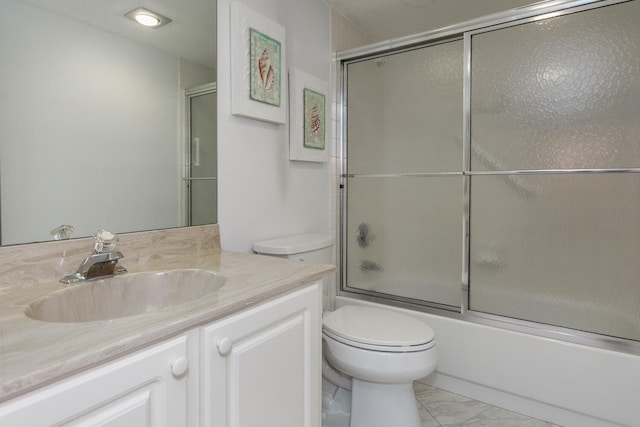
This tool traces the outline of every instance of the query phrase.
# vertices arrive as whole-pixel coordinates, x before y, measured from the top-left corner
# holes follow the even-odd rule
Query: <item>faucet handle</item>
[[[72,234],[75,230],[73,226],[64,224],[57,227],[50,231],[50,233],[54,240],[57,240],[70,239]]]
[[[94,236],[95,243],[94,244],[94,249],[96,253],[102,253],[111,252],[115,247],[118,240],[117,235],[106,230],[99,230]]]

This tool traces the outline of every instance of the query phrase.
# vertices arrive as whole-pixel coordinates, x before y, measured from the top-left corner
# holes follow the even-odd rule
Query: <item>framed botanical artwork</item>
[[[231,60],[232,64],[231,87],[232,92],[231,105],[232,114],[280,124],[286,123],[287,115],[287,87],[286,83],[285,38],[286,34],[284,27],[261,15],[239,2],[233,2],[231,6]]]
[[[290,160],[295,160],[317,162],[326,162],[328,158],[328,144],[327,137],[329,133],[328,114],[328,86],[326,82],[300,70],[296,69],[289,72],[290,100]]]

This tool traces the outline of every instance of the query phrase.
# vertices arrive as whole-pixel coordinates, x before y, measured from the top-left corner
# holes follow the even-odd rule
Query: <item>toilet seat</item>
[[[434,346],[434,331],[425,323],[407,315],[390,310],[372,307],[348,305],[340,308],[324,317],[323,322],[323,334],[327,337],[347,345],[368,350],[398,353],[424,351]]]

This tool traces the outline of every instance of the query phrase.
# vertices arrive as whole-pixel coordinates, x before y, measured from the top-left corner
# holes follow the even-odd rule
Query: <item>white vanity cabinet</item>
[[[187,425],[187,383],[188,369],[187,336],[183,335],[58,382],[0,405],[0,426],[14,427],[87,426],[131,427],[136,426],[171,427]]]
[[[202,397],[202,427],[319,427],[321,422],[321,291],[320,284],[316,284],[260,305],[202,328]]]
[[[315,283],[290,293],[267,301],[201,327],[195,327],[183,334],[70,377],[0,404],[0,427],[100,426],[121,427],[321,427],[321,283]]]

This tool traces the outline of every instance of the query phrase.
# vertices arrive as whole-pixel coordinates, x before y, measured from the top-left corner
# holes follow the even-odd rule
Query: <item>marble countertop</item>
[[[148,313],[111,320],[79,323],[55,323],[32,320],[23,313],[27,305],[41,296],[64,287],[58,279],[69,272],[69,266],[80,262],[89,242],[79,239],[62,247],[50,243],[38,249],[28,245],[1,253],[0,278],[0,402],[6,400],[180,333],[255,305],[267,299],[281,295],[320,279],[334,270],[334,266],[313,264],[270,257],[220,250],[217,225],[203,228],[194,227],[169,232],[169,237],[161,232],[135,233],[121,239],[120,249],[126,256],[121,262],[131,272],[158,271],[182,268],[195,268],[213,271],[225,277],[225,284],[217,292],[192,302]],[[27,252],[32,257],[25,261]]]

